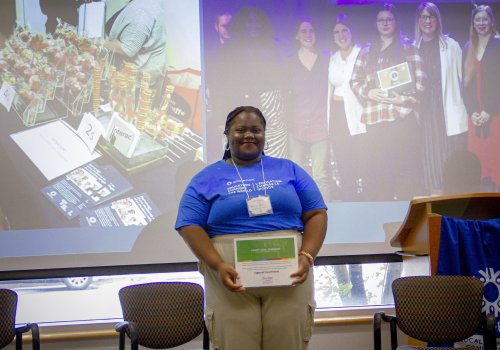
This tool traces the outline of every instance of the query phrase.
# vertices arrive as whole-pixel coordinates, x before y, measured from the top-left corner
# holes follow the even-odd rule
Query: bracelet
[[[299,252],[299,256],[305,256],[308,260],[310,265],[313,266],[314,264],[314,258],[311,254],[307,252],[302,250],[302,251]]]

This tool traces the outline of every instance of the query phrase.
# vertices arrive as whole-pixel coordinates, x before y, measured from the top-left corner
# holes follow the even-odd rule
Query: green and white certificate
[[[296,236],[269,236],[271,237],[249,238],[234,239],[235,259],[235,267],[238,272],[240,279],[240,283],[245,287],[261,287],[291,285],[293,279],[289,276],[298,269],[298,263],[296,243]]]

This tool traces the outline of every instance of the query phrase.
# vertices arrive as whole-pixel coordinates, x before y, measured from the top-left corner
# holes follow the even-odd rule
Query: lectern
[[[403,274],[436,274],[439,255],[441,224],[441,219],[443,215],[456,218],[465,219],[488,220],[486,219],[500,218],[500,193],[474,193],[455,195],[418,198],[411,201],[404,222],[390,242],[393,247],[402,247],[398,253],[403,255]]]

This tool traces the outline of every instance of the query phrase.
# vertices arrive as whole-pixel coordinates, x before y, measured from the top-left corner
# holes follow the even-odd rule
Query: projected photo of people
[[[423,133],[424,176],[427,193],[436,194],[442,194],[443,186],[443,167],[448,157],[455,153],[466,149],[467,121],[467,112],[461,95],[462,63],[462,50],[459,44],[450,36],[445,34],[439,9],[434,3],[426,2],[418,6],[415,17],[415,43],[423,60],[423,68],[427,76],[427,82],[419,112]]]
[[[267,117],[267,137],[268,147],[264,150],[269,156],[288,157],[288,146],[286,129],[284,72],[283,67],[285,55],[280,50],[275,40],[272,24],[267,15],[261,8],[243,6],[235,11],[228,26],[231,38],[220,47],[220,41],[215,48],[207,48],[206,52],[219,51],[215,60],[206,59],[212,65],[206,67],[206,85],[211,95],[209,104],[211,109],[207,118],[212,133],[207,136],[207,142],[214,155],[208,154],[209,160],[221,151],[223,146],[223,138],[222,129],[227,111],[234,107],[234,101],[238,101],[236,105],[252,105],[260,108]]]
[[[391,4],[383,4],[372,18],[376,25],[376,36],[371,43],[362,48],[356,60],[350,84],[353,91],[363,106],[361,121],[368,128],[366,133],[370,156],[367,160],[369,162],[370,176],[365,183],[367,196],[370,200],[410,199],[416,193],[423,193],[420,184],[422,178],[420,156],[421,145],[420,128],[415,110],[424,90],[424,73],[422,69],[422,60],[417,51],[401,33],[395,6]],[[410,82],[404,85],[402,90],[392,89],[382,86],[379,73],[388,68],[392,70],[400,63],[405,64],[411,77]]]
[[[350,85],[350,80],[360,48],[354,41],[353,25],[346,15],[342,13],[337,15],[332,28],[332,38],[335,45],[334,51],[330,58],[328,74],[328,90],[329,94],[328,107],[330,138],[337,172],[336,177],[339,189],[337,193],[341,200],[362,200],[364,195],[363,181],[367,181],[368,174],[362,154],[365,150],[363,144],[366,125],[361,122],[362,106],[352,91]]]
[[[500,158],[497,153],[500,148],[500,95],[498,87],[500,76],[498,65],[500,57],[500,40],[492,7],[485,5],[480,5],[473,9],[471,17],[469,40],[464,50],[464,97],[469,115],[468,146],[470,151],[474,153],[481,161],[481,190],[488,192],[500,192]]]
[[[330,144],[328,134],[327,101],[327,84],[328,56],[318,51],[314,24],[311,19],[305,18],[298,21],[294,31],[296,51],[287,63],[286,68],[289,80],[290,98],[287,110],[289,141],[289,158],[300,165],[307,164],[307,159],[310,158],[312,175],[325,200],[330,201],[332,193],[332,179],[330,159]]]
[[[428,2],[385,3],[381,1],[323,3],[287,0],[276,4],[260,0],[224,1],[206,0],[204,4],[204,51],[207,98],[207,159],[215,160],[224,146],[222,118],[232,106],[251,104],[262,107],[266,115],[276,117],[277,127],[269,132],[282,140],[278,148],[288,152],[277,152],[277,144],[270,142],[266,153],[292,159],[305,168],[314,178],[329,202],[407,201],[416,196],[444,195],[443,169],[448,158],[469,149],[480,158],[483,175],[482,190],[498,191],[498,169],[491,167],[499,162],[486,157],[496,154],[485,149],[496,149],[494,145],[482,146],[483,142],[494,142],[496,105],[492,112],[471,110],[471,103],[478,105],[476,90],[476,62],[486,50],[484,66],[495,53],[496,27],[493,16],[499,4],[493,3],[481,11],[487,19],[478,19],[475,25],[470,18],[472,6],[462,1],[432,3]],[[498,88],[485,88],[480,100],[488,101]],[[492,84],[496,71],[481,80],[481,84]],[[321,146],[326,134],[327,127],[329,144],[327,152]],[[331,58],[327,68],[321,63],[324,56]],[[304,41],[298,27],[303,19]],[[320,106],[326,90],[328,95],[324,106]],[[471,38],[467,26],[466,21],[471,23]],[[469,40],[472,44],[463,49]]]

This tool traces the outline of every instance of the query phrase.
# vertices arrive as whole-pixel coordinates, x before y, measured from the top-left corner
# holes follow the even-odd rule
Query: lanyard
[[[250,198],[249,194],[247,190],[243,180],[241,176],[237,166],[232,158],[230,158],[232,163],[233,164],[240,179],[244,189],[248,199],[249,198]],[[267,194],[266,187],[267,189],[265,178],[263,163],[262,158],[260,160],[262,176],[264,184],[264,195],[267,196]]]

